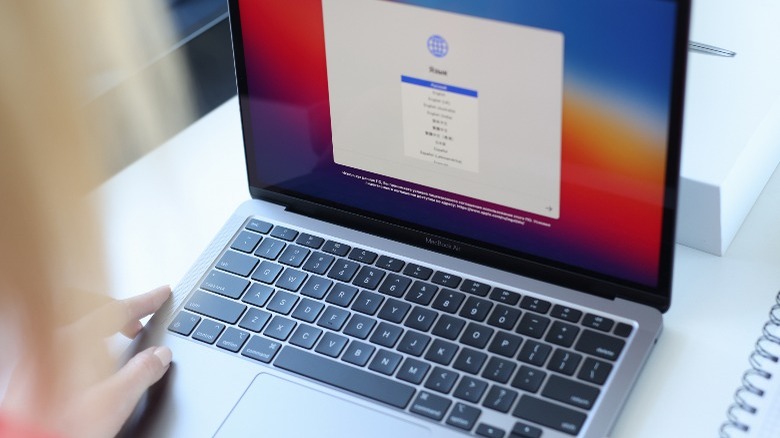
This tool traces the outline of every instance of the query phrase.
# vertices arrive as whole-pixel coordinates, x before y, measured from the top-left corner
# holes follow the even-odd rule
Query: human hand
[[[148,388],[162,377],[169,367],[173,355],[168,347],[151,347],[137,354],[116,372],[116,359],[109,356],[105,343],[106,338],[118,332],[132,338],[143,328],[140,319],[157,311],[170,295],[170,287],[165,286],[135,297],[119,301],[113,300],[72,324],[61,329],[56,335],[57,359],[63,358],[68,360],[56,364],[61,378],[57,390],[53,390],[42,400],[31,396],[30,383],[36,382],[32,368],[20,364],[6,395],[4,409],[58,436],[69,437],[101,438],[115,436],[131,414],[140,398]]]

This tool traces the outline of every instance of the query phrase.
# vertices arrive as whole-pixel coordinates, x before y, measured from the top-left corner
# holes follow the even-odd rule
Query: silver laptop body
[[[402,437],[602,437],[608,435],[662,329],[662,312],[669,307],[689,3],[681,0],[593,1],[464,1],[310,0],[297,2],[234,0],[229,2],[251,198],[237,208],[133,346],[133,351],[152,344],[169,345],[175,360],[166,377],[146,394],[123,434],[130,436],[230,437],[235,436]]]

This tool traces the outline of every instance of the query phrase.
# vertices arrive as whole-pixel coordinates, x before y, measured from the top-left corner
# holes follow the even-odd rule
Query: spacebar
[[[415,391],[412,387],[332,360],[288,346],[280,351],[273,365],[285,370],[338,387],[345,390],[403,409],[407,406]]]

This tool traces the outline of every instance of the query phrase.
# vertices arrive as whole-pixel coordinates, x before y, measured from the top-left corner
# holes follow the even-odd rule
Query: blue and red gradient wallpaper
[[[244,62],[248,95],[248,147],[251,151],[250,182],[271,188],[417,226],[468,241],[483,241],[492,246],[653,288],[658,284],[667,164],[669,119],[672,104],[674,35],[677,15],[675,2],[660,0],[480,0],[399,0],[394,2],[561,32],[565,36],[564,53],[561,154],[560,217],[554,220],[415,184],[340,166],[334,162],[332,141],[322,0],[272,1],[239,1]],[[529,219],[521,224],[372,188],[359,179],[345,176],[345,171],[383,180]],[[360,60],[350,60],[359,68]],[[367,57],[383,55],[368,52]]]

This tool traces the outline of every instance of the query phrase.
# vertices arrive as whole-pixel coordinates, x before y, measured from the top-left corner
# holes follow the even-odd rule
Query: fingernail
[[[164,285],[156,288],[149,292],[153,294],[158,293],[168,295],[171,293],[172,289],[170,285]]]
[[[172,359],[172,352],[169,348],[164,346],[160,346],[155,349],[153,353],[160,361],[163,367],[167,367],[171,363]]]

